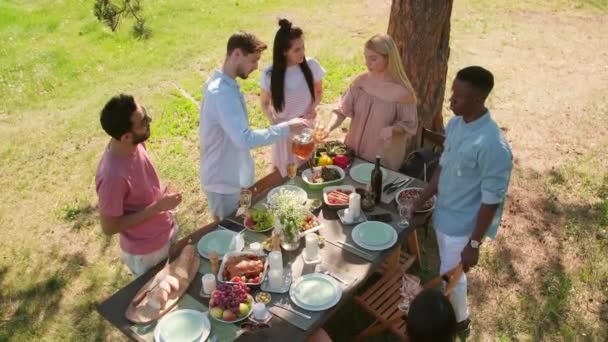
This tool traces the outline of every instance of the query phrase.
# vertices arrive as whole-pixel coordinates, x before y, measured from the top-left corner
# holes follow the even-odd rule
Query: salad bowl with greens
[[[248,211],[244,221],[244,224],[246,228],[252,231],[259,232],[266,232],[272,230],[274,227],[274,221],[272,213],[268,209],[264,208],[253,208]]]

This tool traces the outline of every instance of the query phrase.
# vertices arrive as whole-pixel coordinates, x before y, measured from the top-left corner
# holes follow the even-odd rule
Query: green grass
[[[344,29],[348,34],[355,23],[338,23],[321,0],[298,4],[286,1],[217,1],[200,3],[185,1],[158,2],[143,1],[152,38],[141,42],[132,37],[128,20],[115,34],[95,20],[90,1],[0,1],[0,91],[4,95],[0,105],[0,187],[11,190],[0,192],[0,226],[9,243],[0,247],[0,275],[2,307],[0,311],[0,340],[114,340],[122,336],[94,313],[94,305],[126,284],[131,279],[119,259],[117,239],[104,236],[99,229],[93,180],[97,163],[108,138],[99,127],[98,112],[109,96],[121,92],[132,93],[145,105],[153,118],[152,136],[147,146],[162,180],[169,180],[185,193],[178,215],[183,234],[188,234],[209,221],[205,200],[199,185],[198,109],[177,91],[175,85],[179,85],[200,102],[203,82],[223,60],[226,40],[231,33],[240,29],[251,30],[270,43],[276,28],[276,17],[287,15],[306,30],[308,39],[307,54],[321,59],[328,72],[325,102],[335,100],[357,70],[362,70],[361,47],[366,38],[385,26],[380,20],[353,38],[325,35],[322,29]],[[259,72],[241,84],[250,102],[252,127],[263,127],[268,125],[257,100]],[[350,17],[357,17],[367,10],[354,1],[329,6]],[[265,173],[268,158],[258,158],[258,178]],[[267,51],[260,65],[267,65],[271,54]],[[311,18],[309,13],[324,13]]]
[[[210,221],[199,182],[198,108],[175,89],[178,84],[200,102],[202,84],[223,59],[227,36],[240,29],[251,30],[271,44],[278,16],[287,16],[306,31],[307,55],[318,58],[326,70],[322,117],[327,118],[331,107],[353,78],[364,69],[362,47],[369,35],[386,30],[388,5],[354,0],[331,2],[315,0],[300,3],[282,0],[211,1],[142,1],[152,37],[142,41],[132,38],[129,20],[114,34],[95,20],[91,1],[5,0],[0,3],[0,142],[0,230],[4,239],[0,247],[0,341],[119,340],[125,337],[101,319],[94,310],[96,304],[132,280],[120,261],[117,237],[104,237],[98,223],[94,177],[98,161],[108,139],[99,126],[98,112],[110,96],[120,92],[133,93],[146,107],[153,119],[148,149],[160,176],[184,191],[184,200],[177,215],[184,236]],[[536,320],[548,317],[550,321],[542,326],[546,337],[572,336],[588,326],[575,310],[583,295],[605,296],[606,270],[604,257],[608,242],[595,238],[608,224],[608,176],[598,161],[608,145],[602,142],[601,148],[557,170],[555,176],[539,175],[528,179],[547,187],[553,196],[576,193],[567,203],[588,204],[593,215],[586,215],[583,207],[566,209],[568,234],[575,244],[562,243],[565,252],[579,248],[584,263],[574,272],[557,268],[543,279],[546,291],[536,297],[528,296],[504,305],[511,313],[523,311],[525,319],[508,320],[485,318],[501,341],[517,340],[519,335],[538,336]],[[495,2],[468,0],[463,4],[473,12],[453,20],[453,35],[475,32],[493,32],[510,26],[493,20],[504,8],[543,11],[582,11],[590,15],[606,9],[606,1],[557,2],[540,6],[541,2]],[[268,122],[259,108],[258,71],[240,85],[246,94],[252,127],[265,127]],[[421,277],[428,280],[437,271],[432,232],[425,242],[426,254]],[[338,330],[350,323],[349,317],[356,308],[349,304],[330,324],[333,335],[348,338]],[[497,274],[510,265],[497,254],[487,254],[483,264]],[[269,149],[259,149],[255,151],[258,178],[267,173]],[[361,331],[369,320],[358,310],[355,330]],[[455,49],[449,70],[460,64],[463,53]],[[271,52],[265,52],[260,66],[269,64]],[[600,105],[594,112],[606,110]]]

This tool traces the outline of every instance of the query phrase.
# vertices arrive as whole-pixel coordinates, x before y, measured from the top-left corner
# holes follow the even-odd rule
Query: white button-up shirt
[[[199,137],[200,141],[200,173],[201,185],[205,191],[226,194],[238,193],[241,188],[253,185],[255,174],[255,165],[249,149],[274,143],[278,139],[289,135],[289,128],[286,122],[263,129],[253,130],[249,128],[249,123],[245,100],[236,81],[232,78],[220,71],[216,71],[205,85],[203,93],[203,100],[200,113]]]

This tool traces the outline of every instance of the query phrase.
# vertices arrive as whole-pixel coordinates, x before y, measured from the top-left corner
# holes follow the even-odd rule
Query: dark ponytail
[[[299,27],[292,27],[292,23],[286,19],[280,19],[279,22],[280,27],[275,36],[273,47],[273,65],[270,71],[270,86],[272,101],[275,111],[280,112],[284,109],[284,91],[285,75],[287,67],[287,61],[284,53],[290,49],[292,40],[302,38],[303,32]],[[313,102],[315,99],[314,84],[312,72],[305,58],[303,62],[299,64],[301,70],[308,86]]]

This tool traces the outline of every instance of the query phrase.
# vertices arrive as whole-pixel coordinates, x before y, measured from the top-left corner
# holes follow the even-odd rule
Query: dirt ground
[[[498,240],[485,243],[480,263],[469,275],[469,297],[474,329],[469,339],[475,341],[604,340],[608,331],[608,286],[605,267],[599,266],[608,254],[605,237],[584,238],[570,231],[606,227],[597,208],[607,197],[597,187],[602,178],[606,187],[608,108],[608,16],[595,14],[516,10],[480,12],[456,5],[452,17],[453,25],[465,26],[464,33],[452,34],[447,89],[458,69],[470,65],[481,65],[492,71],[495,77],[495,88],[487,104],[494,118],[503,130],[513,150],[515,167],[512,176],[508,199]],[[437,272],[437,254],[433,234],[423,240],[425,264],[423,272]],[[337,104],[323,105],[320,111],[326,115]],[[446,100],[445,121],[452,117]],[[590,269],[590,276],[582,270]]]
[[[580,289],[573,285],[560,298],[563,302],[555,319],[553,309],[537,311],[538,305],[545,309],[555,297],[550,291],[551,282],[557,280],[559,289],[568,288],[562,279],[584,265],[589,257],[580,250],[586,245],[579,241],[573,242],[567,228],[572,219],[594,216],[593,203],[604,199],[598,192],[581,190],[574,184],[569,191],[561,191],[551,180],[560,175],[565,183],[573,182],[563,170],[583,168],[582,173],[598,177],[606,174],[606,150],[608,63],[607,15],[541,13],[513,11],[500,21],[493,17],[486,18],[488,28],[483,35],[473,29],[465,35],[452,37],[452,49],[457,51],[450,65],[452,75],[459,67],[480,63],[495,74],[495,89],[488,106],[506,135],[513,151],[515,163],[507,205],[498,241],[487,244],[485,263],[470,274],[471,309],[478,326],[473,335],[475,340],[495,340],[497,331],[507,331],[506,335],[522,340],[586,338],[596,339],[606,335],[588,335],[590,331],[605,332],[608,326],[600,315],[607,302],[605,286],[603,293],[589,289]],[[502,321],[520,314],[540,320],[516,327]],[[558,327],[561,322],[571,326],[574,336]],[[546,330],[555,330],[552,338],[545,334]],[[600,250],[605,258],[607,252],[604,244]],[[524,312],[514,312],[513,308],[521,308]],[[590,192],[597,195],[586,196]]]

